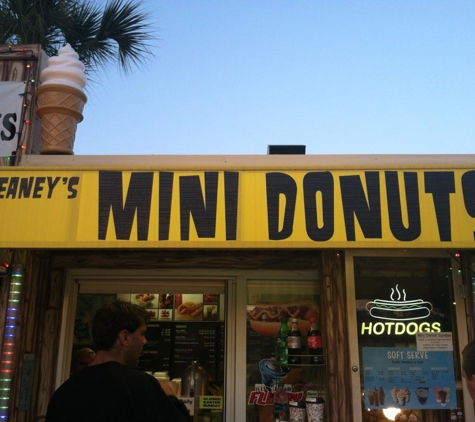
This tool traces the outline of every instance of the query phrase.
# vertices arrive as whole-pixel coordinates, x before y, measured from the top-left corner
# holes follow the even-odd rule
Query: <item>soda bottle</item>
[[[307,341],[310,358],[310,364],[323,364],[324,362],[323,356],[322,341],[320,331],[317,330],[316,321],[316,317],[311,317],[309,320],[311,324],[307,337]]]
[[[287,341],[289,333],[287,322],[287,318],[282,318],[280,327],[278,332],[276,346],[275,350],[276,358],[276,362],[285,366],[288,362],[288,356]]]
[[[298,318],[291,318],[292,324],[291,329],[287,339],[288,351],[288,364],[301,364],[302,360],[301,359],[302,344],[301,337],[301,333],[298,327]]]
[[[289,422],[289,401],[287,392],[284,388],[282,381],[277,384],[277,388],[274,394],[274,420],[277,422]]]

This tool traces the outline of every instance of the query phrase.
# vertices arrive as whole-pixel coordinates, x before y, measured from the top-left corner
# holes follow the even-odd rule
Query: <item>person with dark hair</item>
[[[95,352],[91,349],[86,347],[81,349],[77,350],[73,353],[71,365],[71,375],[83,369],[89,365],[93,360],[95,356]]]
[[[475,341],[470,341],[465,347],[462,352],[462,374],[466,381],[467,388],[473,401],[475,402]]]
[[[145,335],[149,314],[144,308],[121,300],[117,300],[98,310],[94,318],[92,332],[94,347],[96,355],[90,365],[74,374],[55,391],[47,409],[45,422],[102,422],[106,421],[123,422],[191,422],[191,417],[184,404],[175,397],[170,387],[159,383],[154,377],[136,368],[143,347],[147,342]]]

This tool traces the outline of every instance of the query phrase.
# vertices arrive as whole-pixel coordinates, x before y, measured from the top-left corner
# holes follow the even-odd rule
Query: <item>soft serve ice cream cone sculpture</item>
[[[82,112],[87,99],[83,91],[86,84],[85,68],[78,55],[70,45],[66,45],[58,50],[58,56],[50,57],[45,68],[40,75],[41,84],[37,91],[37,102],[38,106],[36,113],[41,119],[41,133],[42,141],[41,154],[73,154],[73,147],[78,123],[83,120]]]

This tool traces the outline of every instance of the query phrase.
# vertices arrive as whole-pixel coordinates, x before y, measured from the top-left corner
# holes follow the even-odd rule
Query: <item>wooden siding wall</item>
[[[35,369],[31,410],[26,412],[19,412],[18,408],[21,383],[20,376],[16,377],[12,387],[11,422],[29,422],[44,421],[48,402],[54,391],[62,310],[65,269],[80,267],[110,269],[114,268],[135,269],[171,269],[182,268],[185,262],[187,268],[221,270],[305,270],[321,268],[322,292],[322,310],[326,318],[322,319],[328,357],[328,408],[330,421],[349,420],[352,411],[348,369],[344,362],[349,362],[346,323],[345,288],[343,256],[338,259],[334,251],[291,251],[287,250],[269,251],[261,250],[213,251],[207,250],[181,251],[118,251],[114,250],[98,251],[20,251],[16,256],[25,266],[25,272],[20,321],[21,342],[16,357],[15,372],[21,375],[21,357],[26,353],[33,353],[35,357]],[[7,294],[0,289],[1,296]]]
[[[331,250],[321,252],[321,275],[323,288],[322,292],[323,302],[322,311],[325,316],[322,320],[327,358],[327,372],[328,398],[327,403],[329,414],[329,421],[352,421],[353,417],[350,380],[351,376],[347,323],[345,269],[344,269],[344,253],[338,254]]]
[[[22,382],[21,378],[24,354],[31,354],[35,355],[35,367],[33,378],[30,410],[36,408],[39,395],[38,393],[45,381],[55,374],[50,370],[55,367],[50,361],[44,366],[42,360],[56,346],[52,343],[47,341],[43,338],[43,328],[48,324],[44,316],[47,315],[46,308],[51,300],[53,284],[46,279],[48,272],[48,252],[34,252],[22,250],[14,252],[13,263],[22,264],[24,271],[16,339],[18,339],[14,359],[14,374],[12,378],[10,408],[11,421],[31,421],[36,420],[29,411],[20,411],[20,391]],[[49,335],[57,338],[59,330]],[[55,305],[61,306],[62,294],[58,294],[61,300]],[[50,394],[50,384],[44,393]],[[48,329],[53,328],[49,324]]]
[[[38,81],[41,70],[44,68],[46,61],[46,55],[41,49],[39,45],[10,45],[0,44],[0,81],[7,81],[20,82],[32,80]],[[24,151],[20,149],[17,150],[16,165],[20,162],[23,154],[35,154],[39,153],[40,145],[40,135],[41,120],[35,115],[36,105],[36,88],[37,84],[28,82],[26,86],[25,99],[26,106],[23,111],[24,113],[20,122],[20,128],[21,134],[19,144],[27,147]],[[0,157],[0,166],[11,165],[11,161],[4,157]],[[22,122],[28,120],[32,123],[25,126]],[[25,64],[30,64],[28,69]],[[24,51],[19,51],[21,47]]]

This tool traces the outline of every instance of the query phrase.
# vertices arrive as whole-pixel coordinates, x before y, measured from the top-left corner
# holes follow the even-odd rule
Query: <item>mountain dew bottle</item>
[[[286,365],[288,362],[288,346],[287,342],[289,333],[289,329],[287,323],[287,318],[282,318],[280,327],[278,332],[276,346],[275,350],[276,358],[276,362],[279,364]]]

